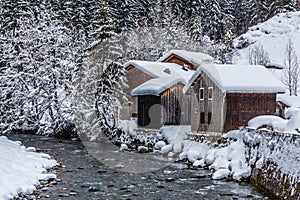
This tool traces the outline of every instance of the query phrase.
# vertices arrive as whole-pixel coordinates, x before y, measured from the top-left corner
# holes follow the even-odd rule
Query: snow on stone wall
[[[267,178],[268,177],[273,179],[271,180],[263,180],[264,184],[268,182],[272,183],[276,182],[278,190],[283,190],[281,191],[276,191],[276,193],[281,194],[288,198],[290,198],[300,193],[298,184],[300,179],[300,170],[299,166],[300,162],[300,137],[299,135],[283,133],[249,129],[242,129],[244,130],[228,133],[225,137],[236,140],[236,139],[241,140],[242,139],[247,148],[248,156],[247,160],[249,164],[252,168],[257,169],[262,173],[266,173],[263,177]],[[267,184],[265,187],[268,188]]]

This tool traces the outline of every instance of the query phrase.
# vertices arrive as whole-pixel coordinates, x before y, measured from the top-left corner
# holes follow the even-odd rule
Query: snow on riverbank
[[[242,140],[238,140],[232,143],[227,146],[222,146],[214,148],[207,143],[202,143],[194,141],[189,140],[187,134],[190,130],[190,126],[165,126],[160,131],[164,139],[167,140],[168,144],[164,146],[160,145],[156,145],[161,147],[161,152],[170,156],[172,156],[175,154],[179,154],[179,160],[187,159],[195,167],[201,167],[208,166],[214,173],[212,177],[214,179],[222,179],[231,176],[236,180],[249,177],[251,172],[251,168],[246,161],[246,149],[244,144]]]
[[[277,164],[280,170],[292,177],[294,181],[299,179],[300,175],[299,167],[300,153],[300,147],[299,145],[300,137],[297,141],[293,142],[293,136],[289,139],[288,137],[284,136],[277,132],[271,132],[265,131],[266,135],[261,135],[259,131],[253,130],[249,132],[241,130],[229,131],[224,137],[229,139],[227,143],[214,146],[204,143],[189,140],[187,136],[189,129],[188,127],[171,126],[169,127],[163,127],[160,131],[163,137],[169,143],[164,146],[160,142],[157,146],[161,147],[161,152],[170,156],[178,155],[180,161],[186,159],[195,167],[207,167],[213,171],[212,179],[221,179],[231,177],[235,180],[241,180],[244,178],[248,178],[251,174],[251,167],[255,166],[259,168],[268,161],[272,161]],[[274,136],[270,137],[271,134],[275,134]]]
[[[59,164],[54,160],[50,159],[49,155],[42,153],[36,153],[35,148],[31,147],[27,148],[25,146],[21,146],[21,143],[17,141],[12,141],[8,139],[4,136],[0,136],[0,199],[6,200],[7,199],[11,199],[18,196],[18,194],[29,194],[33,192],[36,188],[35,186],[39,185],[39,180],[44,180],[55,179],[56,175],[47,173],[47,169],[49,169]]]
[[[163,154],[168,156],[172,160],[178,158],[178,160],[189,161],[189,163],[195,167],[206,167],[213,172],[212,179],[223,179],[229,177],[239,181],[250,176],[253,167],[260,168],[265,164],[271,161],[278,165],[281,171],[289,175],[289,177],[293,177],[293,181],[298,180],[300,176],[300,172],[298,168],[300,157],[300,138],[293,142],[297,134],[292,135],[278,132],[262,131],[258,131],[254,129],[238,130],[230,131],[222,137],[227,138],[227,142],[223,144],[210,144],[210,142],[200,142],[189,140],[187,135],[191,130],[191,126],[164,126],[158,131],[153,133],[158,139],[154,146],[155,151],[159,151]],[[292,116],[290,120],[278,120],[278,118],[271,116],[262,116],[262,119],[257,118],[251,122],[252,126],[259,126],[262,124],[266,124],[283,129],[290,126],[296,132],[295,128],[300,129],[299,123],[300,115],[300,110],[294,110],[290,115]],[[122,143],[120,150],[128,149],[126,145]],[[289,149],[293,151],[289,153]]]

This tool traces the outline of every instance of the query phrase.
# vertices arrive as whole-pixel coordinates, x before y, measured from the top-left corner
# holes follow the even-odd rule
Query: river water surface
[[[40,151],[49,154],[62,165],[50,170],[57,175],[58,180],[47,183],[43,183],[43,187],[40,187],[31,198],[50,199],[67,199],[89,200],[104,199],[181,199],[220,199],[224,200],[229,199],[268,199],[249,184],[224,181],[215,181],[210,178],[210,171],[201,169],[188,169],[185,165],[171,162],[165,166],[165,161],[161,167],[153,171],[137,172],[124,172],[122,165],[113,167],[106,163],[109,158],[106,153],[107,158],[105,162],[100,162],[94,154],[94,157],[80,141],[64,140],[55,138],[32,135],[18,134],[7,136],[13,140],[19,140],[26,146],[34,146]],[[143,162],[144,165],[148,162]]]

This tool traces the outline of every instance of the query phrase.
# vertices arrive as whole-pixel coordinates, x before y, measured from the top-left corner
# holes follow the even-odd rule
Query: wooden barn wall
[[[158,129],[162,126],[161,117],[162,110],[161,107],[161,101],[160,96],[146,95],[142,96],[138,96],[138,126],[140,127],[147,128]]]
[[[132,115],[132,113],[137,113],[137,104],[138,102],[137,97],[134,97],[130,94],[132,90],[141,84],[151,79],[151,77],[145,73],[131,66],[129,71],[126,72],[126,75],[128,87],[124,89],[126,96],[129,102],[133,102],[130,104],[126,104],[122,105],[122,109],[120,115],[121,119],[130,119],[130,118]]]
[[[184,85],[182,84],[177,84],[165,91],[161,94],[161,102],[165,112],[163,114],[163,120],[165,125],[190,125],[191,121],[190,120],[190,100],[189,96],[185,96],[183,93],[183,89]]]
[[[202,73],[196,80],[192,87],[191,92],[192,90],[191,97],[191,105],[192,107],[191,116],[192,132],[208,132],[206,133],[212,132],[221,133],[223,129],[225,118],[225,113],[224,115],[226,104],[226,100],[223,93],[205,73]],[[208,99],[208,90],[209,86],[213,88],[213,95],[211,100]],[[199,89],[204,87],[204,99],[200,101],[199,94]],[[211,115],[210,124],[209,121],[209,115]],[[204,121],[200,119],[204,116]]]
[[[254,117],[260,115],[273,115],[276,111],[276,94],[252,93],[228,93],[226,96],[227,102],[227,106],[226,119],[225,123],[224,132],[231,130],[237,129],[242,126],[247,126],[248,121]]]
[[[182,66],[185,64],[189,66],[187,67],[192,70],[196,70],[198,66],[197,64],[191,63],[188,61],[174,54],[172,54],[172,55],[165,59],[163,62],[167,62],[174,63],[178,64]]]

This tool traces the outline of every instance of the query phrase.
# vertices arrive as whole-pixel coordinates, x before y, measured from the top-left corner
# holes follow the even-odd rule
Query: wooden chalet
[[[171,125],[190,124],[190,111],[189,104],[183,94],[183,88],[188,81],[193,76],[194,71],[185,68],[175,63],[150,62],[146,61],[138,61],[134,60],[126,63],[125,65],[127,72],[127,78],[129,87],[126,90],[127,97],[131,103],[125,107],[125,112],[127,116],[125,118],[129,116],[137,116],[139,127],[152,128],[159,128],[165,124]]]
[[[269,70],[262,66],[249,66],[227,65],[222,65],[206,64],[199,67],[183,90],[187,95],[191,95],[191,118],[192,132],[203,133],[224,133],[228,131],[238,129],[243,126],[247,126],[247,122],[252,118],[259,115],[273,115],[276,111],[276,93],[285,93],[285,87],[278,81]]]
[[[186,50],[172,50],[161,57],[158,61],[154,62],[133,60],[126,63],[125,66],[127,72],[126,76],[128,83],[128,87],[125,92],[129,101],[129,105],[123,105],[123,111],[121,115],[122,118],[127,119],[130,117],[137,117],[139,127],[152,128],[159,128],[163,125],[178,125],[182,124],[187,125],[191,124],[190,103],[190,99],[183,94],[183,88],[192,76],[199,65],[206,62],[211,62],[213,58],[208,55],[202,53],[185,51]]]

